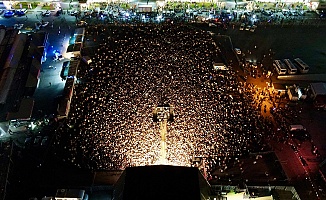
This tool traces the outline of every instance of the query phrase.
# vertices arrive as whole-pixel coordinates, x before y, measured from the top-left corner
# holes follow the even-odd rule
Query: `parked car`
[[[249,31],[251,27],[250,25],[247,25],[245,29],[247,31]]]
[[[298,140],[301,141],[310,140],[311,138],[311,136],[307,131],[303,130],[294,130],[296,131],[291,131],[290,133],[292,138],[293,136],[293,138]]]
[[[36,22],[35,25],[35,29],[40,29],[42,24],[41,22]]]
[[[72,16],[77,16],[79,12],[76,10],[75,11],[71,11],[69,14]]]
[[[255,25],[253,25],[250,29],[251,32],[255,32],[255,29],[258,27]]]
[[[243,22],[240,26],[240,29],[238,30],[244,30],[245,24]]]
[[[21,10],[16,10],[15,13],[16,15],[21,16],[25,15],[27,13],[27,9],[19,9]]]
[[[56,12],[56,16],[60,16],[61,15],[63,11],[61,10],[59,10]]]
[[[293,10],[295,11],[291,11],[290,14],[290,16],[298,16],[299,15],[297,11]]]
[[[289,10],[285,9],[284,10],[283,8],[282,13],[284,16],[288,16],[290,12]]]
[[[43,17],[47,17],[51,15],[51,12],[47,10],[46,11],[42,11],[42,15]]]
[[[46,146],[48,142],[48,136],[44,136],[41,142],[41,146]]]
[[[4,14],[4,17],[9,18],[15,15],[15,14],[14,10],[6,10]]]
[[[23,28],[24,24],[14,24],[14,29],[18,29],[19,30]]]
[[[31,137],[27,137],[25,140],[24,144],[25,146],[25,148],[29,148],[32,143],[32,138]]]
[[[273,14],[271,13],[273,12],[264,10],[261,12],[263,15],[270,16]]]
[[[305,16],[305,11],[303,10],[299,10],[298,13],[300,16]]]
[[[47,21],[43,21],[42,23],[41,21],[41,26],[44,27],[45,27],[50,23]]]
[[[98,13],[97,11],[93,11],[91,14],[91,17],[97,17]]]
[[[87,22],[85,21],[80,21],[75,25],[78,27],[86,27],[87,26]]]
[[[35,146],[39,146],[40,145],[42,136],[37,136],[34,140],[33,146],[34,145]]]
[[[301,156],[299,156],[300,161],[302,162],[303,166],[308,166],[308,165],[305,159]]]

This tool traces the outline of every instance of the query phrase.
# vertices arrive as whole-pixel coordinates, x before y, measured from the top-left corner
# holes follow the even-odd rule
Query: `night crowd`
[[[218,55],[216,44],[209,33],[180,24],[147,24],[128,26],[110,26],[110,32],[91,58],[93,63],[84,70],[80,68],[78,76],[79,82],[75,87],[69,115],[62,126],[58,130],[57,137],[54,143],[58,153],[64,160],[82,168],[86,168],[94,170],[103,169],[116,170],[131,166],[138,166],[158,164],[161,138],[159,130],[159,123],[153,122],[153,110],[158,104],[167,103],[174,106],[175,117],[173,122],[169,122],[167,126],[167,159],[169,164],[187,166],[199,166],[206,169],[208,179],[216,169],[223,171],[237,164],[239,160],[252,152],[261,152],[268,148],[265,141],[273,131],[272,127],[262,115],[256,104],[255,98],[256,89],[253,85],[238,81],[233,69],[218,71],[212,67]],[[194,164],[195,158],[205,158],[202,162]]]

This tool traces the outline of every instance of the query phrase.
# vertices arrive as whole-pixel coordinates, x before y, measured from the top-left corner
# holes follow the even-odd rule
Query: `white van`
[[[290,125],[289,128],[290,131],[296,131],[301,130],[306,131],[306,128],[302,125]]]

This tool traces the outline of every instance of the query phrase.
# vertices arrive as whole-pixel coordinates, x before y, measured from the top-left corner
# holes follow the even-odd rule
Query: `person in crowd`
[[[181,24],[166,24],[141,24],[130,26],[110,26],[110,32],[91,58],[93,62],[86,70],[80,69],[78,75],[79,83],[75,87],[69,116],[58,131],[55,146],[64,160],[72,163],[82,168],[111,170],[122,169],[129,166],[140,166],[157,164],[159,160],[161,139],[158,124],[152,121],[152,112],[155,106],[163,103],[167,103],[174,106],[175,117],[174,122],[168,123],[167,136],[167,163],[185,166],[200,166],[205,169],[208,178],[212,178],[212,172],[217,169],[222,171],[238,164],[239,160],[251,152],[264,151],[267,147],[264,141],[273,131],[271,124],[261,116],[261,112],[255,103],[255,93],[259,91],[254,85],[239,82],[232,68],[226,71],[216,71],[212,66],[218,56],[217,48],[212,38],[206,31],[200,30]],[[196,157],[205,158],[202,163],[193,163]]]

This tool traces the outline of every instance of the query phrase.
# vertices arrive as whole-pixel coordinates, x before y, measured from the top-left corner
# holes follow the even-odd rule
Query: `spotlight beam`
[[[168,121],[173,121],[174,114],[173,111],[174,111],[173,107],[167,104],[163,105],[160,105],[155,108],[153,112],[153,121],[155,122],[159,122],[160,124],[161,147],[160,154],[158,161],[159,164],[165,165],[168,163],[167,160],[167,150],[166,145],[167,147],[166,141],[167,129],[167,125]]]

